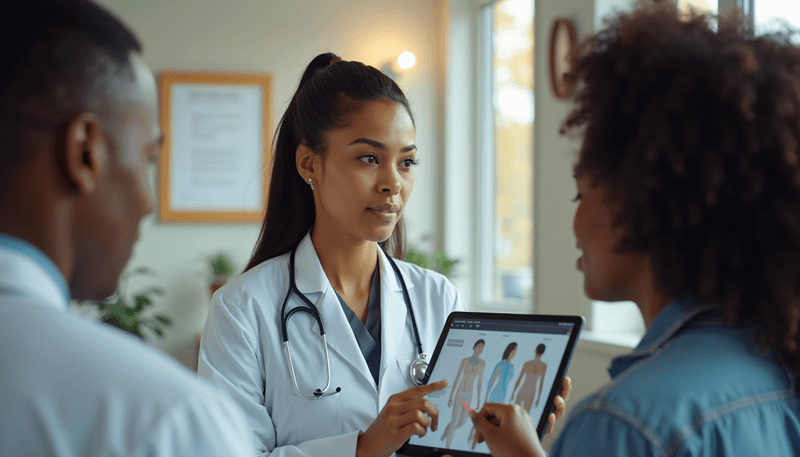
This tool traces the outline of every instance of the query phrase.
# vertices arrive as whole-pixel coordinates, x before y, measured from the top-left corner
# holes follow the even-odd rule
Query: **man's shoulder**
[[[31,442],[40,439],[38,428],[31,425],[46,423],[60,431],[77,451],[95,446],[111,453],[129,453],[152,439],[154,433],[168,433],[189,423],[209,431],[216,418],[212,417],[222,411],[222,416],[236,415],[213,387],[168,356],[135,337],[110,326],[67,312],[28,303],[3,304],[0,313],[0,332],[3,342],[0,346],[0,359],[3,363],[0,373],[0,398],[5,398],[2,415],[14,417],[16,421],[0,421],[0,436],[7,441]],[[93,436],[105,436],[107,427],[113,428],[114,442],[83,442]]]
[[[106,324],[93,321],[75,314],[31,305],[28,309],[16,314],[17,320],[9,319],[0,325],[0,329],[13,344],[5,345],[2,351],[6,360],[14,364],[15,370],[3,370],[3,376],[39,377],[50,374],[44,379],[52,379],[51,384],[39,379],[37,386],[52,384],[52,389],[65,388],[73,384],[75,389],[90,395],[92,391],[79,386],[104,385],[115,385],[120,391],[125,390],[130,397],[129,401],[136,401],[136,396],[142,397],[175,400],[194,388],[203,389],[204,385],[194,374],[170,357],[132,335]],[[98,395],[109,392],[108,388],[93,391]]]

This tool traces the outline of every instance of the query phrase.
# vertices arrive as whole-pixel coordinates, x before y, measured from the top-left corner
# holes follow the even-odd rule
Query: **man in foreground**
[[[141,218],[153,209],[147,189],[146,165],[157,156],[161,141],[156,108],[156,88],[153,75],[140,58],[141,47],[134,35],[116,18],[87,0],[3,1],[0,17],[0,180],[0,456],[70,456],[147,455],[228,456],[245,454],[238,435],[245,427],[239,412],[211,387],[170,359],[125,333],[67,312],[69,299],[102,299],[115,291],[120,273],[130,258]]]

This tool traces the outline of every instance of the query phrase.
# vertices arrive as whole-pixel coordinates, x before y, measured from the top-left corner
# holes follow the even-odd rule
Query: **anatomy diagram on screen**
[[[448,407],[452,407],[452,416],[442,435],[441,439],[446,441],[446,447],[450,448],[455,430],[462,426],[468,418],[468,412],[461,401],[471,404],[473,394],[473,385],[477,379],[477,387],[476,404],[472,407],[476,410],[480,410],[480,393],[482,386],[482,378],[486,362],[479,358],[485,346],[485,340],[479,339],[473,344],[473,352],[472,356],[464,358],[461,362],[455,377],[448,402]]]
[[[510,363],[516,353],[517,346],[517,342],[512,342],[506,348],[503,354],[502,359],[495,367],[493,371],[487,387],[487,397],[485,402],[504,403],[507,395],[507,387],[514,373],[514,365]],[[495,385],[495,380],[498,383]]]
[[[529,413],[536,397],[535,404],[538,407],[541,397],[545,374],[547,369],[547,364],[540,359],[546,348],[545,344],[540,344],[536,347],[535,358],[524,363],[511,395],[511,402],[520,405]],[[524,382],[517,393],[516,400],[514,400],[514,394],[519,386],[524,377]],[[539,385],[537,396],[537,380]]]

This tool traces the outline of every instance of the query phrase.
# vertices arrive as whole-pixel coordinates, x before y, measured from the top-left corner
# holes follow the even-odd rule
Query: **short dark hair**
[[[484,339],[478,339],[475,343],[474,342],[473,349],[479,345],[484,345],[485,347],[485,343]]]
[[[356,61],[344,61],[333,53],[326,53],[317,56],[310,62],[301,79],[297,90],[280,122],[275,140],[274,155],[266,213],[258,242],[246,270],[266,260],[286,253],[294,249],[313,226],[315,217],[315,205],[313,195],[308,185],[296,171],[296,150],[302,144],[306,144],[315,154],[322,154],[327,148],[327,134],[332,130],[345,126],[354,114],[368,102],[379,100],[388,100],[401,104],[413,120],[409,103],[400,87],[390,78],[377,69]],[[404,218],[401,217],[389,239],[381,243],[387,254],[403,260],[405,255]]]
[[[26,160],[30,149],[36,145],[43,132],[52,132],[81,112],[92,111],[101,116],[111,117],[106,121],[113,123],[127,96],[125,83],[135,80],[130,63],[130,52],[141,52],[141,45],[134,35],[124,24],[105,9],[87,0],[11,0],[2,2],[0,17],[0,66],[0,142],[3,146],[0,161],[1,178]]]
[[[578,84],[575,109],[567,116],[561,132],[579,132],[583,138],[574,172],[604,186],[605,197],[616,210],[615,224],[624,234],[617,251],[648,253],[658,289],[670,297],[691,294],[706,303],[718,304],[728,320],[761,328],[761,342],[774,347],[795,370],[800,371],[800,121],[800,49],[791,42],[796,33],[789,29],[766,36],[755,36],[739,17],[721,17],[717,28],[713,17],[695,13],[682,16],[671,2],[666,1],[614,17],[601,32],[584,40],[578,51],[571,76]]]
[[[545,351],[546,347],[545,344],[541,343],[538,345],[537,346],[535,351],[537,355],[542,355]]]

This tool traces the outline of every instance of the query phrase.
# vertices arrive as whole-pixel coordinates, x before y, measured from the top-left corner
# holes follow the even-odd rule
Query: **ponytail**
[[[325,53],[314,58],[303,73],[298,87],[277,128],[266,212],[257,244],[245,271],[268,259],[288,253],[296,247],[314,225],[315,219],[315,205],[311,189],[298,173],[296,166],[296,150],[302,144],[306,144],[315,154],[322,154],[327,148],[327,133],[346,124],[352,115],[368,102],[380,99],[388,99],[403,105],[413,120],[409,104],[402,91],[393,80],[376,69],[358,62],[344,61],[333,53]],[[401,216],[390,238],[379,244],[391,256],[403,260],[406,250],[404,220]]]

